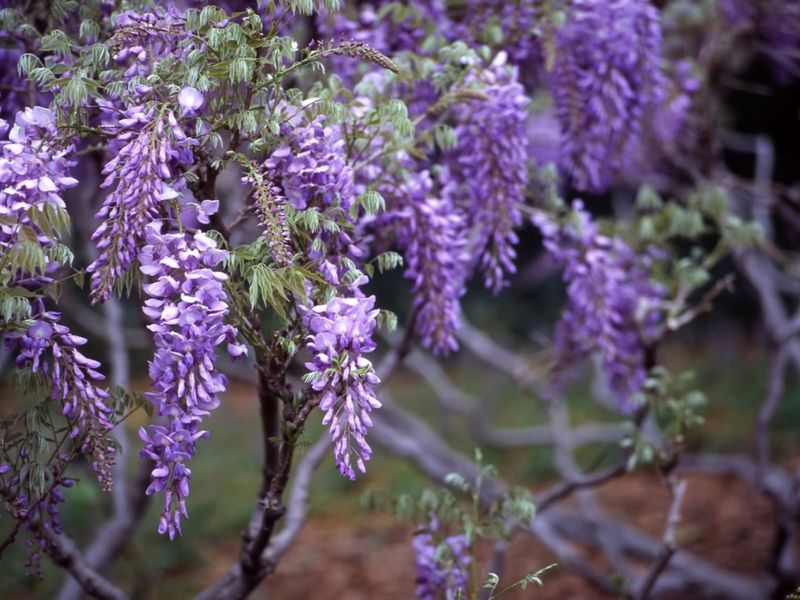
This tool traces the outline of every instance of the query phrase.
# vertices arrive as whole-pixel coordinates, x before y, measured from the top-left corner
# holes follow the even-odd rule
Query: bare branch
[[[643,583],[638,596],[639,600],[647,600],[657,580],[666,568],[677,549],[676,535],[675,531],[680,520],[680,510],[685,494],[687,486],[687,480],[677,480],[672,474],[667,477],[668,488],[672,499],[663,535],[663,544],[660,552]]]
[[[86,549],[84,554],[85,562],[95,570],[105,572],[122,551],[135,530],[144,514],[149,498],[145,493],[153,466],[152,461],[144,460],[140,463],[132,486],[128,486],[127,463],[130,447],[124,426],[117,426],[112,433],[120,449],[113,471],[114,485],[112,490],[113,516],[100,526],[95,533],[93,540]],[[104,330],[110,347],[111,383],[127,389],[129,383],[129,358],[126,337],[122,324],[122,310],[118,300],[111,298],[102,306],[106,315]],[[79,600],[82,596],[81,584],[74,577],[68,577],[58,595],[58,600]]]
[[[76,579],[87,594],[102,600],[124,600],[128,597],[124,592],[106,579],[90,566],[72,541],[64,535],[57,536],[47,531],[48,541],[51,546],[49,555],[56,564],[67,570]]]
[[[546,425],[526,427],[500,428],[492,425],[481,404],[474,398],[457,388],[439,364],[435,361],[431,360],[418,351],[413,351],[407,358],[404,364],[420,374],[433,390],[444,407],[460,414],[466,418],[473,434],[478,440],[495,447],[504,448],[524,447],[534,445],[549,445],[554,443],[554,435],[551,427]],[[620,424],[588,424],[572,428],[567,432],[572,444],[576,447],[589,443],[600,442],[618,443],[623,437],[625,432]]]

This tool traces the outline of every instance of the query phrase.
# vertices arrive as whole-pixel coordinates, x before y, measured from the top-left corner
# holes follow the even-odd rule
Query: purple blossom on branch
[[[664,297],[664,290],[650,279],[647,262],[634,252],[623,240],[602,235],[581,202],[576,201],[566,222],[560,223],[542,212],[533,219],[544,237],[544,245],[557,261],[564,263],[564,279],[567,284],[568,299],[555,333],[555,350],[558,362],[557,378],[562,379],[565,372],[580,359],[595,351],[600,353],[609,387],[616,398],[619,409],[625,412],[633,411],[632,396],[640,391],[647,375],[646,353],[648,340],[652,335],[658,319],[657,308]]]
[[[435,600],[443,597],[447,600],[454,600],[465,596],[469,580],[469,566],[471,562],[470,546],[465,535],[459,534],[446,537],[437,545],[434,538],[439,535],[439,522],[435,517],[431,517],[429,526],[419,531],[414,537],[412,542],[417,573],[416,597],[421,600]]]
[[[464,85],[473,85],[487,96],[487,100],[477,100],[456,106],[458,146],[448,158],[453,182],[445,182],[444,195],[453,194],[453,203],[459,204],[462,185],[468,204],[468,210],[477,233],[474,242],[474,250],[485,278],[485,284],[497,294],[507,283],[506,276],[516,271],[514,260],[516,256],[514,246],[519,239],[515,231],[522,223],[520,208],[525,198],[525,191],[528,181],[527,166],[526,108],[528,101],[521,84],[517,81],[517,68],[505,66],[505,56],[501,53],[488,70],[470,72]]]
[[[193,47],[190,34],[186,27],[185,20],[180,10],[170,3],[166,11],[159,7],[151,12],[138,13],[133,11],[124,11],[117,18],[114,34],[109,43],[114,53],[114,59],[120,62],[129,61],[129,65],[124,74],[128,80],[136,76],[147,76],[152,72],[156,63],[168,57],[178,60],[186,56]]]
[[[628,162],[635,153],[631,151],[641,132],[643,122],[648,112],[660,104],[664,94],[665,79],[661,70],[661,30],[658,10],[647,0],[576,0],[571,3],[566,22],[555,34],[556,58],[551,75],[551,83],[563,135],[561,165],[573,178],[574,187],[583,190],[601,190],[608,186],[619,172],[630,166]]]
[[[30,270],[18,268],[6,284],[10,287],[21,287],[36,295],[53,282],[52,276],[61,265],[49,256],[58,240],[40,226],[39,214],[47,209],[63,210],[66,206],[61,194],[78,183],[68,174],[72,163],[67,157],[72,150],[70,145],[59,144],[53,112],[40,106],[19,111],[7,141],[0,142],[0,250],[4,258],[24,244],[37,245],[45,263]],[[46,311],[43,300],[35,295],[31,300],[31,315],[26,330],[7,333],[4,337],[6,345],[18,351],[17,367],[29,366],[33,372],[45,374],[50,383],[52,400],[62,403],[63,413],[70,425],[70,437],[81,440],[83,450],[89,457],[103,489],[109,489],[111,485],[110,469],[115,451],[105,436],[111,427],[111,409],[105,404],[108,394],[95,383],[103,379],[98,362],[88,358],[77,349],[88,340],[72,334],[68,328],[60,323],[60,313]]]
[[[33,217],[48,206],[61,210],[66,208],[62,195],[65,190],[74,187],[78,182],[68,174],[74,164],[68,157],[73,149],[68,145],[58,145],[54,112],[42,107],[33,107],[17,113],[14,125],[10,130],[8,140],[0,141],[0,250],[4,255],[19,242],[23,228],[36,234],[35,243],[44,248],[52,247],[55,241],[49,237],[37,226]],[[25,280],[43,277],[45,272],[18,274],[16,285],[24,284],[20,277]],[[58,265],[46,265],[47,270]]]
[[[318,117],[306,125],[294,126],[287,124],[281,129],[285,140],[283,145],[274,150],[264,164],[265,171],[273,181],[279,181],[291,206],[297,210],[302,210],[314,204],[322,208],[329,207],[337,203],[343,212],[348,212],[354,199],[353,174],[352,167],[345,162],[344,142],[337,127],[324,125],[324,117]]]
[[[351,286],[357,293],[350,297],[337,296],[325,304],[299,308],[303,323],[309,333],[305,342],[313,360],[305,364],[308,370],[306,379],[320,399],[320,409],[325,412],[322,424],[330,426],[330,434],[334,444],[334,454],[339,472],[353,480],[357,476],[352,464],[362,473],[366,472],[365,463],[373,453],[366,439],[367,430],[373,425],[368,413],[381,406],[373,390],[379,381],[372,364],[364,355],[375,349],[373,333],[377,323],[378,310],[374,309],[375,296],[365,297],[357,289],[367,281],[364,277]]]
[[[63,407],[63,413],[70,426],[70,437],[81,442],[81,451],[91,458],[92,467],[102,488],[106,491],[112,487],[111,470],[116,450],[106,435],[113,426],[111,420],[112,412],[107,403],[108,393],[96,384],[105,378],[99,371],[100,363],[83,355],[77,348],[87,343],[86,338],[72,334],[67,327],[59,323],[60,313],[44,310],[43,302],[38,299],[33,302],[35,308],[30,325],[24,333],[6,334],[6,344],[18,349],[16,363],[18,368],[29,367],[32,371],[44,374],[50,382],[52,400],[60,402]]]
[[[188,516],[186,507],[191,471],[185,464],[195,455],[195,441],[209,434],[198,427],[220,403],[219,395],[226,387],[227,379],[214,368],[216,346],[226,342],[229,354],[234,358],[243,355],[247,349],[236,341],[236,329],[225,322],[229,309],[223,283],[228,277],[216,268],[227,256],[226,250],[218,249],[215,242],[203,233],[162,233],[162,222],[154,221],[146,226],[145,239],[147,244],[139,255],[141,273],[154,280],[143,287],[147,297],[142,310],[152,322],[148,327],[154,334],[156,352],[148,367],[154,391],[148,394],[159,415],[168,421],[166,425],[151,425],[140,430],[140,437],[146,443],[141,456],[151,458],[156,464],[147,493],[164,492],[164,503],[158,531],[173,537],[180,532],[180,518]]]
[[[0,464],[0,496],[7,511],[19,522],[24,523],[24,528],[32,537],[25,543],[30,552],[25,564],[26,569],[32,569],[41,580],[41,557],[43,552],[52,550],[48,534],[60,535],[63,531],[59,506],[65,501],[64,490],[73,486],[76,481],[64,475],[64,466],[68,461],[68,457],[62,454],[57,457],[60,462],[52,466],[49,475],[49,481],[43,494],[33,498],[30,494],[32,470],[27,470],[23,473],[13,472],[10,463]]]
[[[92,296],[95,301],[104,301],[110,295],[114,282],[124,276],[134,259],[146,225],[156,217],[160,202],[178,196],[168,183],[175,178],[174,165],[192,164],[192,148],[198,142],[187,137],[172,111],[152,105],[148,107],[131,107],[125,111],[125,118],[108,128],[117,143],[123,144],[102,171],[106,177],[100,187],[112,189],[96,216],[101,222],[91,239],[96,242],[99,256],[86,270],[92,275],[91,282]]]
[[[405,200],[396,216],[398,223],[398,241],[407,262],[406,277],[413,281],[413,307],[416,313],[416,326],[423,345],[437,354],[446,354],[459,348],[454,335],[459,326],[460,299],[465,292],[465,282],[468,259],[466,252],[466,220],[457,207],[453,206],[449,198],[436,198],[431,194],[433,184],[427,170],[398,186],[397,194]]]

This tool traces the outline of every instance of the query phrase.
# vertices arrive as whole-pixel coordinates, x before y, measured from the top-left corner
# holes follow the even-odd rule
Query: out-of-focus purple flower
[[[156,464],[147,493],[164,492],[164,503],[158,531],[173,537],[180,532],[180,518],[187,515],[185,502],[189,492],[190,469],[185,465],[195,454],[195,442],[208,434],[198,426],[220,403],[219,394],[226,388],[226,377],[214,369],[216,346],[225,343],[231,356],[237,357],[245,353],[245,348],[236,342],[236,329],[225,322],[229,309],[223,284],[227,276],[215,269],[227,256],[226,251],[218,248],[213,240],[200,231],[193,233],[162,233],[162,222],[154,221],[146,226],[145,237],[146,244],[139,256],[141,272],[152,281],[143,287],[147,297],[142,310],[151,321],[148,329],[154,333],[156,352],[148,367],[154,391],[147,395],[160,415],[168,420],[167,426],[153,425],[139,432],[145,445],[141,456],[151,458]]]
[[[25,470],[21,473],[12,472],[9,464],[0,466],[0,494],[6,511],[19,522],[32,538],[25,542],[30,551],[24,566],[41,578],[41,557],[43,552],[54,550],[51,539],[52,534],[60,535],[63,531],[60,515],[60,505],[65,501],[64,490],[74,485],[75,480],[63,475],[63,466],[67,461],[66,455],[58,455],[58,462],[49,471],[43,496],[30,496],[32,470]]]
[[[517,0],[510,2],[497,2],[493,0],[466,0],[463,21],[458,25],[456,39],[461,39],[468,43],[473,40],[503,48],[508,54],[511,62],[527,70],[534,69],[541,63],[541,53],[540,36],[534,32],[539,26],[541,4],[540,0]],[[478,45],[472,42],[473,47]]]
[[[542,232],[545,247],[556,259],[564,264],[564,278],[567,284],[568,301],[556,330],[555,347],[558,362],[557,378],[563,380],[564,373],[580,359],[593,352],[601,354],[610,390],[616,395],[618,408],[626,413],[635,408],[631,401],[632,396],[640,391],[647,375],[646,344],[653,334],[659,318],[658,307],[664,298],[664,290],[650,279],[646,257],[639,256],[622,240],[601,235],[582,203],[576,201],[569,219],[563,224],[542,213],[533,219]]]
[[[563,136],[561,165],[572,176],[574,187],[583,190],[602,190],[610,184],[635,153],[630,151],[641,132],[643,120],[649,111],[659,105],[663,98],[665,81],[661,68],[661,30],[658,10],[647,0],[576,0],[571,3],[565,24],[556,32],[556,58],[550,77]]]
[[[156,217],[160,202],[178,196],[168,183],[178,177],[174,172],[175,166],[192,164],[193,160],[191,148],[198,143],[186,135],[172,111],[149,107],[131,107],[125,111],[125,117],[107,130],[123,145],[102,171],[106,177],[100,187],[112,188],[97,216],[101,222],[91,239],[96,242],[99,256],[87,269],[90,275],[93,301],[104,301],[110,294],[115,281],[123,277],[134,259],[146,225]]]
[[[167,57],[179,60],[195,47],[192,37],[186,26],[185,20],[180,10],[170,3],[166,10],[159,7],[150,12],[139,13],[132,11],[125,11],[117,17],[114,33],[109,43],[113,53],[113,58],[119,62],[128,62],[129,66],[124,74],[126,78],[149,75],[157,62]]]
[[[371,363],[364,355],[370,353],[376,346],[372,336],[377,323],[378,310],[374,309],[375,297],[364,297],[357,288],[367,281],[364,277],[351,285],[351,297],[336,297],[325,304],[299,308],[303,323],[309,334],[306,339],[307,348],[313,359],[306,364],[308,371],[306,378],[320,399],[320,408],[325,414],[322,424],[329,425],[337,467],[342,475],[354,479],[356,475],[353,465],[362,473],[366,472],[365,463],[373,453],[366,439],[367,430],[373,425],[368,413],[381,406],[372,389],[380,382]]]
[[[446,537],[437,544],[434,538],[440,537],[438,519],[431,517],[429,525],[415,535],[412,542],[417,573],[416,597],[421,600],[435,600],[442,597],[448,600],[464,597],[469,581],[469,566],[471,562],[470,549],[466,536],[459,534]]]
[[[200,110],[204,105],[205,101],[203,94],[195,88],[190,86],[182,88],[178,95],[178,102],[182,110],[182,113],[187,116],[194,116],[198,114]]]
[[[406,6],[407,11],[391,11],[380,17],[379,12],[384,5],[389,4],[389,0],[378,0],[370,3],[349,3],[342,12],[329,13],[323,10],[317,14],[317,26],[322,38],[337,41],[353,41],[363,43],[389,57],[404,51],[420,52],[423,42],[428,35],[436,33],[446,35],[454,30],[447,15],[445,0],[419,0]],[[336,74],[352,85],[365,71],[372,71],[376,69],[374,65],[352,57],[340,56],[330,57]]]
[[[459,326],[460,300],[464,293],[468,259],[465,249],[466,233],[466,221],[458,208],[447,198],[437,198],[432,195],[433,184],[427,171],[423,171],[398,187],[397,192],[403,199],[402,208],[395,214],[398,224],[397,241],[403,251],[407,264],[405,275],[412,280],[414,297],[413,306],[416,312],[416,326],[423,345],[437,354],[446,354],[457,349],[458,345],[454,335]]]
[[[515,229],[522,224],[521,209],[528,180],[527,169],[526,107],[528,100],[517,78],[517,69],[505,66],[505,56],[501,53],[489,69],[472,71],[464,84],[475,86],[487,96],[487,100],[477,100],[456,106],[458,146],[447,158],[450,169],[446,171],[443,196],[451,194],[454,204],[464,204],[460,197],[464,189],[469,204],[467,209],[477,233],[473,251],[484,274],[486,285],[497,294],[507,283],[506,276],[516,270],[514,263],[516,255],[514,247],[518,240]]]

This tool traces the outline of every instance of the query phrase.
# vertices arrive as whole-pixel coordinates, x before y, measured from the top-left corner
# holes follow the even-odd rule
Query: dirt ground
[[[415,573],[410,542],[412,527],[386,516],[368,515],[346,520],[312,518],[276,571],[252,597],[259,599],[325,599],[360,600],[388,598],[413,598]],[[724,476],[699,476],[689,474],[682,522],[677,532],[682,548],[695,553],[721,567],[732,568],[743,574],[756,574],[771,542],[771,508],[766,500],[736,478]],[[668,501],[664,487],[655,476],[639,475],[608,483],[598,493],[601,505],[611,515],[621,518],[655,536],[661,537]],[[534,598],[538,600],[597,599],[613,598],[590,585],[564,568],[558,567],[544,574],[545,586],[507,594],[503,598]],[[533,569],[558,561],[544,546],[526,534],[517,534],[513,540],[505,578],[507,583]],[[210,580],[220,574],[227,564],[221,561],[219,570],[208,574]]]

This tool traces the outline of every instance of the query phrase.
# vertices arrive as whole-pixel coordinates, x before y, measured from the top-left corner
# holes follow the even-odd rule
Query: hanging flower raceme
[[[446,354],[459,348],[454,333],[459,328],[460,299],[465,292],[465,282],[468,259],[465,249],[466,225],[464,217],[448,198],[437,198],[432,195],[432,181],[427,171],[423,171],[397,187],[397,195],[405,200],[395,216],[398,224],[397,240],[408,264],[404,275],[413,281],[414,307],[416,315],[416,326],[423,345],[437,354]]]
[[[520,208],[524,200],[527,183],[526,122],[526,107],[528,100],[521,85],[517,80],[517,69],[505,66],[505,56],[501,53],[489,69],[471,72],[464,85],[477,87],[488,98],[456,105],[458,146],[448,158],[450,166],[449,173],[457,184],[445,182],[445,193],[453,193],[453,203],[458,203],[462,188],[466,192],[472,223],[477,232],[474,250],[479,259],[487,287],[497,293],[507,284],[506,275],[515,272],[515,245],[518,239],[515,229],[523,223]]]
[[[264,163],[261,171],[263,180],[270,183],[280,182],[279,186],[270,186],[271,194],[280,194],[296,211],[313,210],[323,214],[329,223],[352,223],[353,219],[350,209],[355,199],[354,175],[352,167],[346,160],[345,144],[339,126],[325,126],[324,117],[320,116],[309,123],[301,125],[285,124],[282,129],[285,140],[284,144],[274,150]],[[339,276],[343,276],[348,270],[343,263],[343,258],[359,263],[363,252],[357,247],[343,226],[330,227],[323,227],[313,234],[315,238],[307,251],[309,257],[321,268],[326,261],[336,266]],[[270,202],[270,211],[277,210],[283,205],[275,195],[275,202]],[[267,216],[262,211],[262,219]]]
[[[290,204],[297,210],[302,210],[311,205],[316,205],[326,208],[336,204],[343,212],[348,212],[354,199],[352,168],[345,162],[344,142],[337,127],[325,125],[323,115],[304,125],[294,126],[287,124],[282,127],[282,135],[286,137],[284,144],[274,150],[263,165],[273,180],[280,179],[281,185]]]
[[[114,59],[120,62],[130,61],[130,65],[124,74],[127,79],[137,76],[147,76],[152,72],[155,64],[168,56],[178,60],[184,57],[193,49],[194,45],[182,13],[176,6],[169,4],[167,11],[159,7],[151,12],[138,13],[133,11],[125,11],[117,17],[114,33],[109,43],[114,53]]]
[[[19,368],[27,366],[34,372],[45,374],[50,383],[52,399],[63,404],[63,413],[70,425],[70,438],[80,441],[82,452],[91,458],[92,467],[102,488],[107,491],[112,487],[111,470],[116,449],[106,435],[112,427],[111,416],[112,412],[107,403],[108,393],[96,384],[105,378],[99,371],[100,363],[85,356],[77,349],[87,342],[86,338],[72,334],[67,327],[59,323],[60,313],[44,310],[43,302],[37,299],[34,303],[32,323],[25,332],[6,336],[18,351],[16,363]]]
[[[154,391],[147,396],[167,423],[139,430],[145,445],[141,456],[151,458],[156,464],[147,493],[164,492],[164,503],[158,531],[173,537],[180,532],[180,518],[188,516],[185,505],[191,472],[186,463],[195,455],[195,442],[208,434],[199,426],[220,403],[219,395],[226,387],[226,377],[215,370],[215,347],[226,342],[230,356],[237,357],[247,352],[243,345],[236,343],[236,329],[225,322],[229,309],[223,284],[227,276],[216,268],[228,255],[203,233],[162,233],[162,222],[155,221],[147,225],[145,235],[146,244],[139,256],[141,272],[153,281],[143,287],[147,297],[143,310],[152,323],[148,327],[154,334],[156,352],[148,367]]]
[[[366,276],[352,284],[350,297],[337,296],[325,304],[300,308],[303,324],[309,333],[306,342],[313,359],[306,364],[308,371],[306,379],[320,399],[320,409],[325,412],[323,424],[330,426],[330,434],[334,444],[334,456],[340,473],[352,479],[357,475],[352,464],[363,474],[366,470],[365,463],[373,453],[366,439],[367,430],[373,425],[368,413],[381,406],[372,389],[380,382],[371,363],[364,355],[375,349],[373,333],[377,324],[378,309],[374,309],[375,296],[365,297],[358,288],[366,283]]]
[[[4,336],[6,345],[18,351],[17,367],[29,366],[33,372],[43,374],[50,383],[52,399],[62,404],[64,416],[69,420],[71,438],[81,441],[83,451],[90,457],[102,487],[107,490],[111,485],[110,469],[115,451],[105,436],[111,427],[109,407],[105,404],[108,394],[95,383],[104,378],[98,370],[99,363],[83,355],[78,349],[87,339],[71,334],[68,328],[60,323],[60,313],[46,311],[41,297],[42,289],[53,281],[53,275],[67,256],[59,250],[55,231],[42,228],[42,214],[49,212],[52,216],[65,209],[62,193],[78,183],[68,174],[72,163],[66,158],[73,148],[58,144],[53,112],[37,106],[19,112],[7,141],[0,142],[0,252],[11,261],[11,273],[0,273],[5,279],[4,286],[23,288],[31,292],[30,315],[24,329],[17,328]],[[28,265],[25,256],[39,255],[39,259]]]
[[[572,176],[574,187],[583,190],[601,190],[609,185],[617,174],[631,166],[629,162],[636,154],[630,150],[642,130],[642,124],[648,112],[659,105],[664,95],[665,79],[661,70],[661,31],[658,10],[647,0],[576,0],[571,3],[566,22],[556,33],[556,58],[551,75],[551,83],[563,136],[561,166]]]
[[[68,174],[74,163],[67,158],[73,149],[70,145],[58,145],[54,112],[42,107],[33,107],[17,113],[14,126],[10,129],[8,140],[0,142],[0,249],[4,255],[21,242],[34,244],[42,248],[52,248],[56,241],[45,234],[36,223],[35,215],[47,209],[64,210],[65,205],[62,195],[65,190],[75,186],[78,182]],[[49,269],[59,266],[48,264],[44,270],[39,269],[35,272],[17,273],[15,285],[24,285],[25,280],[44,277]]]
[[[157,216],[159,203],[177,196],[168,183],[175,178],[174,165],[192,164],[192,146],[197,144],[196,140],[187,137],[171,110],[151,105],[147,107],[131,107],[124,112],[126,116],[108,130],[118,144],[122,144],[115,156],[104,166],[103,173],[106,177],[100,187],[112,188],[97,216],[101,223],[92,236],[100,255],[86,270],[91,273],[92,297],[94,301],[103,301],[108,298],[115,282],[124,276],[134,259],[146,225]]]
[[[450,600],[464,597],[469,583],[470,548],[466,535],[460,534],[445,537],[438,545],[433,538],[440,536],[438,519],[431,517],[429,524],[415,535],[412,543],[415,556],[417,579],[416,597],[421,600],[434,600],[441,597]]]
[[[633,410],[632,396],[640,391],[647,375],[646,348],[648,340],[653,336],[659,318],[658,307],[664,298],[664,290],[650,279],[647,261],[638,255],[622,240],[601,235],[581,203],[576,201],[569,219],[563,224],[542,213],[536,216],[533,221],[541,230],[547,250],[564,265],[564,278],[567,284],[568,301],[556,330],[555,343],[558,364],[557,376],[560,380],[566,370],[591,352],[601,353],[609,388],[615,395],[619,409],[626,412]]]

